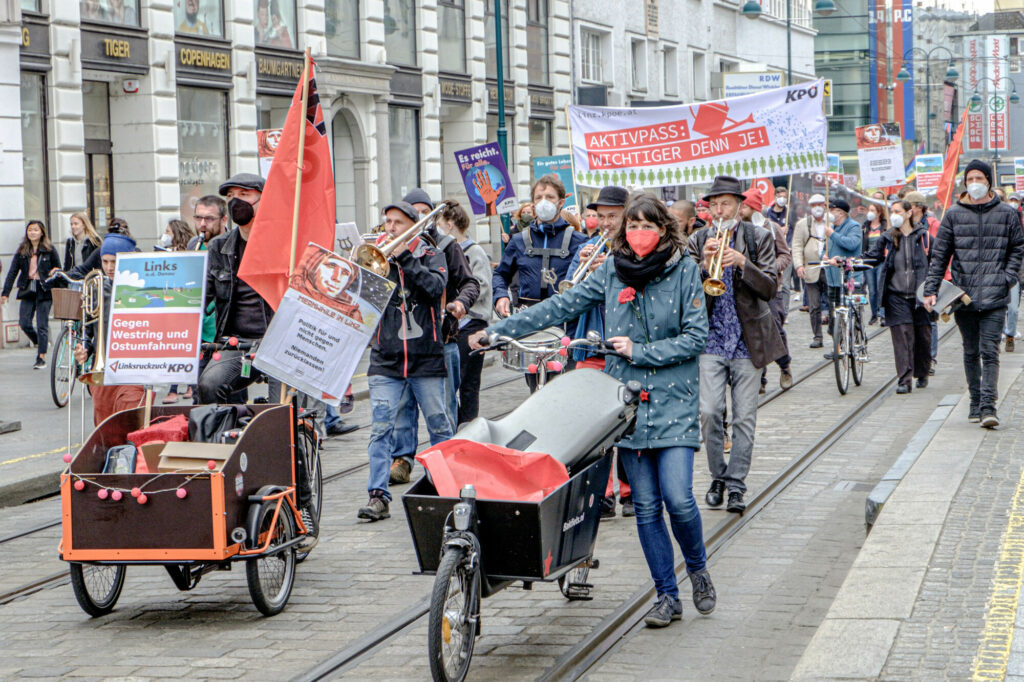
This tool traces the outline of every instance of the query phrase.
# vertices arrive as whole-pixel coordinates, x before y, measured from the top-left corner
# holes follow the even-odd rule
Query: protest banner
[[[899,123],[878,123],[857,127],[856,132],[858,155],[862,187],[869,188],[886,187],[903,183],[905,179],[905,170],[903,162],[902,145]]]
[[[455,156],[474,215],[488,216],[513,212],[519,206],[514,194],[514,188],[499,147],[495,142],[456,151]]]
[[[1015,182],[1014,191],[1020,192],[1024,190],[1024,158],[1018,157],[1014,159],[1014,172]]]
[[[283,130],[281,129],[265,129],[256,131],[260,175],[265,178],[268,176]]]
[[[966,92],[975,93],[979,91],[982,79],[986,77],[983,72],[986,37],[982,35],[977,36],[968,36],[964,38],[964,51],[967,62],[966,75]],[[982,100],[976,101],[968,97],[965,146],[965,151],[980,151],[984,149],[984,116],[983,111],[984,105]]]
[[[942,176],[943,164],[943,155],[939,154],[928,154],[926,155],[918,155],[915,159],[915,163],[917,186],[918,190],[925,194],[936,193]]]
[[[104,384],[192,384],[197,382],[205,294],[206,252],[159,252],[155,253],[118,253],[112,290],[107,335],[107,359],[104,375]]]
[[[255,368],[329,404],[336,405],[350,383],[358,363],[395,289],[394,283],[323,247],[310,242],[303,253],[253,362]]]
[[[743,179],[825,169],[826,120],[822,110],[823,82],[819,80],[726,100],[662,107],[625,108],[570,106],[571,138],[577,186],[595,187],[617,185],[635,188],[708,183],[717,175],[729,175]]]
[[[553,174],[559,177],[565,187],[567,194],[564,208],[574,214],[579,210],[577,204],[575,186],[572,176],[572,162],[569,154],[555,156],[535,157],[532,160],[534,175],[534,182],[544,175]]]
[[[1005,93],[1008,88],[1006,81],[1008,81],[1006,59],[1010,55],[1008,35],[989,35],[985,37],[986,75],[991,82],[991,91],[983,98],[987,107],[987,121],[988,125],[987,148],[991,151],[1004,151],[1008,149],[1008,133],[1007,97]],[[984,87],[988,88],[989,82],[985,80]]]

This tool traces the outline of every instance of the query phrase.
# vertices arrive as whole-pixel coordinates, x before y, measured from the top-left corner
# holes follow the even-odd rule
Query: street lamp
[[[998,88],[996,80],[987,76],[979,79],[975,84],[975,90],[969,99],[970,103],[975,106],[980,106],[983,100],[982,96],[978,91],[978,87],[987,82],[991,82],[993,87],[991,92],[997,95],[1009,91],[1007,98],[1011,104],[1016,104],[1020,102],[1020,98],[1016,91],[1013,81],[1007,78],[1005,79],[1009,86],[1008,88]],[[994,152],[994,166],[997,177],[998,175],[998,164],[1000,159],[999,148],[993,150]],[[1008,109],[1005,115],[1009,115]]]
[[[931,105],[930,66],[933,54],[940,51],[945,51],[949,58],[945,80],[955,80],[959,75],[954,65],[955,56],[949,49],[942,46],[937,46],[928,51],[921,48],[913,48],[905,52],[903,56],[903,62],[896,78],[899,82],[904,83],[911,80],[912,76],[906,65],[907,60],[913,61],[914,55],[920,55],[924,57],[926,77],[926,105],[927,109],[926,128],[926,152],[931,153],[931,122],[932,118]]]
[[[791,39],[792,35],[791,6],[792,0],[786,0],[786,28],[787,50],[787,85],[793,85],[792,70],[792,48]],[[742,14],[749,19],[756,19],[762,15],[762,5],[756,0],[746,0],[741,10]],[[814,7],[814,12],[823,16],[829,16],[837,10],[834,0],[816,0]]]
[[[503,158],[503,162],[508,164],[507,140],[507,133],[505,117],[505,108],[503,62],[502,28],[501,9],[501,0],[494,0],[494,19],[495,41],[498,121],[497,132],[497,141]],[[510,217],[508,213],[503,213],[499,216],[503,233],[508,233],[510,226]],[[504,239],[499,239],[500,248],[503,254],[505,244]]]

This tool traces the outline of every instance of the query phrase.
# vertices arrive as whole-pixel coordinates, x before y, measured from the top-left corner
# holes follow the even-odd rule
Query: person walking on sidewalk
[[[826,283],[822,273],[821,262],[825,255],[829,226],[826,217],[826,200],[822,194],[813,194],[808,201],[809,213],[798,221],[795,226],[792,244],[792,257],[797,276],[803,280],[809,312],[812,337],[810,348],[819,348],[823,346],[821,329],[822,321],[821,309]]]
[[[71,234],[65,242],[65,253],[63,265],[63,270],[67,272],[80,263],[84,263],[95,250],[100,247],[102,241],[85,212],[75,212],[69,220]]]
[[[991,166],[976,159],[968,163],[964,178],[966,190],[944,216],[932,245],[927,278],[924,289],[924,302],[929,311],[935,306],[939,287],[947,268],[951,266],[952,282],[970,296],[971,303],[953,314],[963,340],[963,360],[970,396],[969,421],[991,429],[999,425],[996,408],[999,361],[999,343],[1010,295],[1009,290],[1018,283],[1024,250],[1024,233],[1017,211],[1000,200],[992,191],[993,177]]]
[[[52,296],[45,280],[61,265],[58,253],[50,241],[44,223],[38,220],[30,220],[26,226],[23,239],[14,256],[0,296],[0,305],[5,305],[16,281],[20,306],[19,325],[31,342],[37,349],[33,369],[45,368],[49,333],[49,315],[52,304]]]
[[[470,339],[474,349],[488,332],[518,337],[573,319],[603,304],[605,311],[605,332],[619,356],[608,356],[606,372],[620,381],[638,380],[645,389],[639,400],[635,430],[617,443],[631,483],[640,543],[657,591],[657,602],[644,618],[649,627],[664,627],[681,618],[682,609],[674,566],[674,551],[664,517],[666,507],[672,531],[682,551],[691,582],[694,605],[701,614],[711,614],[718,600],[707,567],[700,512],[692,492],[693,458],[700,441],[698,422],[698,357],[707,339],[707,322],[698,266],[687,257],[685,240],[678,225],[662,201],[647,193],[631,198],[610,244],[611,257],[582,283],[495,324]]]
[[[892,202],[890,217],[891,227],[873,242],[863,258],[866,264],[876,265],[881,308],[887,312],[883,324],[889,328],[892,340],[898,381],[897,394],[910,394],[912,379],[916,378],[917,388],[922,389],[928,386],[928,374],[931,363],[931,315],[916,298],[917,288],[927,277],[929,241],[928,226],[925,220],[913,221],[911,214],[912,205],[908,200]]]
[[[707,345],[700,356],[700,412],[701,426],[712,482],[705,499],[709,506],[718,508],[727,492],[727,510],[736,513],[744,512],[745,479],[749,471],[754,443],[760,370],[786,353],[769,305],[778,290],[778,275],[775,265],[775,245],[770,232],[738,219],[740,204],[744,197],[740,180],[727,176],[717,176],[705,198],[712,212],[712,223],[690,237],[688,248],[691,257],[700,264],[702,281],[708,279],[712,257],[723,248],[721,281],[725,284],[725,292],[719,296],[706,295],[709,325]],[[724,451],[726,430],[724,425],[725,397],[731,383],[732,405],[732,447],[727,464]],[[719,226],[728,229],[728,244],[720,244],[716,234]]]

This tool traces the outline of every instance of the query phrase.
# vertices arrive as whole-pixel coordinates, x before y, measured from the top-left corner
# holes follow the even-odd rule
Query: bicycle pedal
[[[600,566],[600,560],[595,558],[591,560],[589,564],[589,568],[594,569],[598,569]]]

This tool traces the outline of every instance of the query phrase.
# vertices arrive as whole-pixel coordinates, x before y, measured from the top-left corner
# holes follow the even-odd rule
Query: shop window
[[[264,96],[258,96],[256,100],[257,116],[257,126],[259,130],[270,129],[276,129],[283,128],[291,102],[291,98],[280,96]]]
[[[23,11],[39,12],[39,0],[21,0],[20,4]]]
[[[295,0],[254,0],[255,18],[254,28],[256,45],[290,49],[296,46],[296,13]]]
[[[192,216],[196,200],[207,194],[216,194],[220,183],[230,176],[228,151],[227,95],[220,90],[186,87],[179,87],[177,93],[178,123],[179,184],[182,216]]]
[[[115,211],[113,188],[113,168],[108,83],[96,81],[82,81],[84,139],[85,147],[87,203],[89,216],[95,225],[105,227]]]
[[[208,36],[223,37],[223,0],[175,0],[173,7],[176,33]]]
[[[664,82],[663,87],[665,96],[673,96],[678,95],[678,63],[677,48],[673,47],[665,47],[663,53],[663,74]]]
[[[631,76],[632,89],[638,91],[647,91],[646,41],[641,39],[631,39],[631,60],[632,78]]]
[[[549,85],[548,44],[548,0],[527,0],[527,57],[528,81],[533,84]]]
[[[392,106],[389,110],[389,139],[391,186],[392,197],[382,198],[387,202],[400,198],[413,188],[420,186],[419,139],[418,109]]]
[[[439,48],[438,56],[440,72],[466,73],[465,12],[463,0],[437,0]]]
[[[357,59],[360,57],[359,6],[359,0],[326,0],[325,7],[325,25],[327,54],[331,56],[345,57]]]
[[[138,0],[80,0],[80,13],[82,21],[94,21],[133,26],[139,26],[138,9]]]
[[[485,0],[485,22],[486,72],[487,78],[496,79],[497,75],[496,67],[497,63],[496,44],[494,26],[494,0]],[[510,32],[509,21],[508,0],[501,0],[501,38],[502,42],[503,78],[510,79]]]
[[[552,153],[551,135],[552,127],[552,121],[540,119],[529,119],[529,146],[531,159],[539,157],[550,156]]]
[[[48,214],[45,119],[44,80],[42,76],[29,73],[21,73],[21,114],[22,118],[23,180],[25,219],[45,219]]]
[[[415,0],[384,0],[384,15],[385,45],[388,63],[406,66],[417,66]]]

